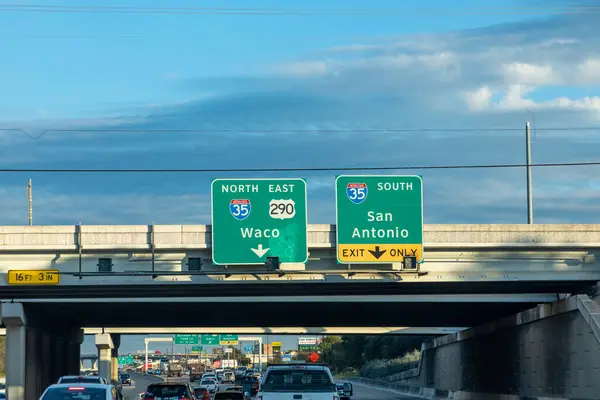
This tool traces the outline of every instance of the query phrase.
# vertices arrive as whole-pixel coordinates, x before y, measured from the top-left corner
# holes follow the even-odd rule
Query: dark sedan
[[[350,400],[350,399],[353,394],[353,388],[351,383],[345,382],[347,383],[340,383],[336,384],[337,389],[340,400]]]
[[[121,374],[120,377],[120,383],[123,385],[130,385],[131,387],[132,383],[131,376],[128,374]]]

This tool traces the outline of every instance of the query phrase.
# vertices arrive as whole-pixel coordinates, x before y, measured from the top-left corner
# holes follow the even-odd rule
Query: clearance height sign
[[[420,176],[396,176],[392,175],[372,176],[349,176],[343,175],[336,178],[336,212],[337,259],[339,263],[387,263],[402,262],[405,256],[415,256],[418,263],[423,261],[423,184]]]

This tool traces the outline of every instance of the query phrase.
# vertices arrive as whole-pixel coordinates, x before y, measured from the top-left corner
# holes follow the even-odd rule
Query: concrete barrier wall
[[[400,385],[434,389],[451,392],[472,393],[489,395],[496,394],[537,397],[580,399],[600,399],[600,305],[586,296],[573,296],[568,299],[544,305],[486,325],[439,338],[423,344],[421,361],[419,369],[404,372],[392,378],[400,378],[393,383]]]

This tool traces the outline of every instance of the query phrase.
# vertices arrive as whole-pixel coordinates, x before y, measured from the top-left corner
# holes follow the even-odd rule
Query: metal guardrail
[[[359,383],[368,386],[390,390],[393,390],[403,394],[422,397],[424,388],[418,385],[413,386],[400,384],[383,380],[374,379],[358,377],[353,378],[344,378],[348,381],[354,383]]]

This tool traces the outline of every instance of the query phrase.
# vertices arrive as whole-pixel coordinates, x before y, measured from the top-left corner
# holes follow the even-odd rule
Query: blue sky
[[[370,17],[344,15],[340,16],[188,15],[143,15],[95,13],[38,13],[5,11],[0,14],[0,33],[5,39],[2,44],[3,61],[0,65],[0,74],[11,77],[4,82],[1,103],[3,117],[36,118],[48,115],[62,117],[84,117],[112,109],[125,110],[136,104],[165,103],[194,100],[199,93],[187,90],[186,80],[202,77],[219,77],[244,74],[270,62],[277,62],[329,47],[343,46],[368,37],[441,32],[449,30],[481,27],[504,22],[526,20],[526,15],[503,15],[488,13],[474,17],[469,14],[421,16],[421,12],[394,12],[387,16],[383,13]],[[303,8],[369,8],[378,9],[415,7],[406,1],[380,0],[323,1],[309,0],[301,3]],[[193,0],[178,0],[176,4],[162,0],[109,2],[103,1],[72,2],[76,5],[163,7],[215,7],[213,2]],[[274,0],[252,1],[252,8],[281,8],[283,2]],[[460,0],[452,3],[457,12],[481,6],[474,0]],[[420,1],[419,8],[448,9],[441,0]],[[221,7],[235,8],[248,7],[248,1],[228,1],[220,3]],[[18,2],[26,5],[49,5],[72,4],[40,0]],[[515,1],[496,2],[496,6],[511,7],[520,5]],[[293,1],[283,7],[294,7]]]
[[[578,130],[582,127],[600,128],[600,31],[597,11],[559,15],[550,13],[552,8],[578,7],[591,2],[562,0],[493,1],[457,0],[450,5],[440,0],[422,0],[416,5],[400,0],[306,0],[300,6],[288,1],[219,1],[222,8],[316,8],[315,15],[230,15],[132,14],[0,11],[0,129],[0,168],[236,168],[477,164],[524,162],[524,124],[534,120],[533,162],[595,161],[599,159],[600,129]],[[24,189],[28,178],[34,179],[34,224],[145,224],[210,223],[209,187],[211,178],[266,176],[254,174],[136,174],[0,173],[0,225],[25,224],[28,216]],[[416,171],[425,179],[425,223],[524,223],[526,218],[525,172],[521,169]],[[600,223],[598,167],[580,168],[533,169],[535,222],[544,223]],[[334,223],[333,183],[335,172],[270,173],[274,176],[300,176],[308,179],[310,223]],[[20,1],[18,5],[66,5],[189,8],[215,7],[214,2],[194,0],[96,1],[58,3],[44,0]],[[348,9],[367,8],[371,11],[356,15],[324,15],[323,9]],[[355,132],[351,129],[385,129],[389,131]],[[428,128],[427,132],[396,131]]]

